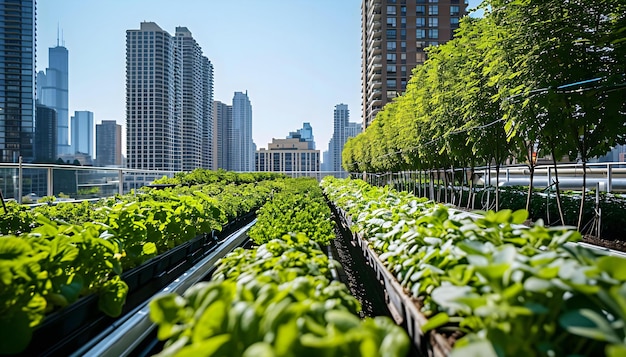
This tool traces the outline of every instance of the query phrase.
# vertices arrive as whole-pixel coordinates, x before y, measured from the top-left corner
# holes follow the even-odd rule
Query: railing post
[[[607,165],[607,176],[606,191],[607,193],[612,192],[612,165],[613,164],[609,163]]]
[[[118,169],[118,193],[121,195],[125,194],[124,193],[124,183],[123,172],[121,168],[119,171]]]
[[[18,177],[18,188],[17,201],[20,205],[22,202],[22,184],[23,180],[22,169],[22,156],[19,156]]]
[[[47,196],[53,196],[54,194],[54,190],[53,183],[54,185],[53,178],[53,169],[52,167],[48,167],[47,170]]]

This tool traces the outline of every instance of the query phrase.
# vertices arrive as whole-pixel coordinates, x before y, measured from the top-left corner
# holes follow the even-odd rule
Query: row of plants
[[[321,245],[327,245],[335,236],[333,229],[333,222],[330,209],[324,198],[323,193],[316,179],[307,177],[291,179],[289,185],[279,192],[273,194],[271,200],[264,205],[257,213],[257,222],[251,229],[249,233],[250,238],[257,244],[263,244],[270,240],[281,237],[290,232],[298,232],[303,233],[310,239]]]
[[[563,223],[557,205],[555,192],[538,189],[533,190],[530,201],[527,198],[528,188],[521,186],[499,187],[498,209],[509,209],[514,210],[527,209],[529,213],[529,219],[533,221],[541,219],[548,225],[566,225],[575,226],[579,217],[580,200],[582,199],[580,192],[568,191],[561,191],[561,204]],[[434,184],[434,194],[432,198],[427,182],[420,184],[409,178],[402,178],[389,181],[374,182],[375,186],[387,183],[399,191],[405,190],[424,197],[443,203],[450,203],[465,209],[485,209],[489,207],[496,210],[495,201],[495,188],[475,188],[471,191],[466,189],[447,188],[440,183]],[[597,209],[601,210],[600,232],[602,238],[612,240],[623,240],[626,235],[626,217],[623,213],[626,209],[626,200],[624,195],[600,191]],[[597,234],[589,229],[596,218],[596,191],[591,189],[585,197],[585,202],[582,219],[588,226],[581,227],[581,233]]]
[[[527,219],[527,211],[476,212],[472,215],[452,210],[445,206],[385,187],[374,187],[360,180],[324,178],[322,185],[330,200],[344,212],[355,233],[366,240],[385,266],[409,294],[417,300],[428,322],[421,327],[423,331],[459,331],[464,335],[454,343],[452,356],[543,356],[566,355],[621,356],[626,350],[626,259],[614,256],[599,256],[577,245],[565,243],[580,240],[580,233],[568,227],[545,227],[540,220],[531,227],[518,225]]]
[[[581,0],[573,1],[551,0],[483,0],[479,8],[484,13],[481,18],[465,16],[451,41],[427,49],[427,60],[413,70],[405,92],[384,107],[365,131],[347,142],[342,153],[343,167],[349,172],[399,172],[405,170],[439,170],[465,167],[471,171],[478,166],[492,165],[498,170],[505,163],[512,160],[529,165],[531,185],[535,168],[541,157],[551,157],[558,183],[558,162],[564,157],[583,162],[583,188],[586,180],[586,163],[594,157],[604,155],[617,145],[626,143],[624,84],[626,80],[626,42],[622,39],[626,26],[626,6],[622,0]]]
[[[0,353],[18,353],[28,346],[34,329],[41,323],[46,315],[64,308],[85,296],[97,294],[99,310],[110,316],[120,316],[128,291],[128,286],[121,278],[122,271],[131,269],[200,235],[219,231],[229,220],[254,210],[262,205],[272,193],[287,185],[282,179],[277,181],[265,181],[237,185],[219,183],[167,188],[162,190],[148,189],[91,203],[44,205],[30,209],[23,206],[7,205],[5,216],[11,217],[11,223],[3,226],[3,234],[0,239],[0,333],[4,336],[0,341]]]
[[[288,195],[277,194],[260,211],[256,223],[264,228],[256,231],[255,239],[264,243],[251,249],[238,248],[219,261],[211,281],[195,284],[181,296],[174,294],[161,295],[150,303],[150,317],[158,326],[158,339],[166,340],[165,347],[159,356],[277,356],[406,356],[410,345],[405,332],[386,316],[362,320],[357,316],[360,306],[344,284],[331,280],[330,265],[337,264],[325,255],[318,244],[298,229],[308,230],[330,219],[321,211],[313,197],[321,197],[321,191],[316,183],[317,190],[313,188],[313,180],[289,180]],[[303,211],[311,211],[287,217],[281,211],[289,201],[288,196],[301,198],[307,204],[297,207]],[[321,242],[327,242],[327,237],[321,237]],[[259,235],[268,234],[267,240]],[[278,229],[272,233],[270,226]]]

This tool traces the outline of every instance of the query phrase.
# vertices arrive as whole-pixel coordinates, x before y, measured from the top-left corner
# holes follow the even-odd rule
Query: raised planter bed
[[[144,264],[123,273],[121,278],[128,285],[129,289],[121,316],[131,311],[177,278],[201,259],[218,247],[218,236],[224,237],[251,222],[255,217],[255,212],[251,212],[225,225],[227,231],[218,235],[214,232],[205,233],[166,252],[145,262]],[[10,356],[25,356],[46,355],[61,356],[68,355],[102,331],[118,319],[104,315],[98,307],[98,297],[94,294],[85,297],[66,307],[47,316],[42,323],[34,330],[32,339],[27,349],[21,353]]]

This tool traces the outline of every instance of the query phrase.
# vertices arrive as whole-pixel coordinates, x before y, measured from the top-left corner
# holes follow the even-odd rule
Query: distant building
[[[87,111],[75,111],[74,115],[71,119],[71,124],[72,140],[71,142],[72,154],[79,153],[83,153],[93,158],[94,138],[94,121],[93,112]]]
[[[123,165],[121,150],[122,144],[122,127],[114,120],[103,120],[101,124],[96,124],[96,166],[111,166],[122,167]]]
[[[308,144],[309,142],[310,149],[315,149],[315,143],[312,128],[310,124],[311,123],[305,122],[303,124],[303,128],[299,129],[298,130],[294,132],[290,132],[290,134],[286,137],[289,138],[300,138],[304,139]]]
[[[426,59],[425,48],[431,45],[437,45],[452,39],[454,30],[459,26],[459,19],[467,14],[467,1],[451,0],[406,0],[402,1],[390,0],[362,0],[361,13],[362,33],[361,37],[362,51],[362,67],[361,71],[362,89],[363,127],[369,126],[379,110],[396,97],[405,92],[407,82],[411,75],[411,70],[419,64],[423,64]]]
[[[57,38],[57,46],[49,48],[49,65],[45,72],[41,71],[37,73],[37,98],[40,104],[47,106],[56,110],[57,114],[57,152],[60,154],[72,154],[68,141],[70,136],[69,127],[69,99],[68,86],[69,78],[68,51],[65,47],[60,45]]]
[[[322,152],[322,162],[320,166],[321,171],[332,171],[331,169],[330,158],[330,154],[328,150],[326,150]]]
[[[227,170],[231,170],[230,159],[230,154],[229,150],[230,146],[230,139],[232,135],[232,106],[215,100],[213,107],[215,124],[214,125],[215,130],[213,135],[215,144],[214,155],[216,159],[216,168]]]
[[[57,152],[57,112],[52,108],[39,104],[36,107],[35,141],[35,155],[34,162],[39,163],[53,163],[58,159]]]
[[[273,139],[272,143],[268,144],[268,150],[262,148],[256,151],[256,171],[289,172],[299,172],[320,171],[320,154],[319,150],[311,149],[308,142],[299,138],[289,138],[285,139]]]
[[[140,29],[127,30],[126,39],[126,107],[127,153],[128,167],[137,169],[187,171],[202,167],[210,168],[213,164],[212,133],[213,67],[210,61],[203,55],[200,47],[186,27],[177,27],[174,37],[153,22],[141,22]]]
[[[329,171],[343,171],[342,166],[342,154],[343,148],[348,138],[358,135],[362,130],[361,123],[353,123],[349,122],[350,113],[347,105],[342,103],[335,106],[333,125],[333,134],[329,143],[329,156],[330,164]]]
[[[252,138],[252,107],[246,90],[246,93],[236,92],[234,94],[232,106],[232,127],[231,131],[229,152],[231,165],[230,170],[244,172],[254,171],[255,167],[255,157],[254,144]]]
[[[35,117],[35,84],[36,0],[22,0],[20,1],[0,1],[0,10],[2,18],[0,22],[0,42],[2,46],[2,56],[0,56],[0,93],[0,107],[2,111],[0,115],[0,162],[15,163],[22,157],[22,162],[31,162],[34,158],[34,150],[33,146]]]
[[[182,100],[181,112],[182,130],[182,171],[189,171],[202,167],[209,168],[212,164],[212,140],[210,140],[212,121],[212,112],[209,108],[212,104],[213,70],[211,63],[202,54],[202,49],[192,36],[191,32],[185,27],[176,27],[175,40],[181,59],[180,63],[181,67],[180,75],[182,79],[182,86],[181,90]]]

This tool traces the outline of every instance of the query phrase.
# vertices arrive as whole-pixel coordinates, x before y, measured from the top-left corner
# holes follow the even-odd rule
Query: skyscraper
[[[96,124],[96,166],[113,166],[122,167],[122,162],[121,148],[122,144],[121,125],[117,124],[116,120],[103,120],[101,124]]]
[[[231,170],[236,171],[242,171],[246,172],[255,170],[255,152],[252,137],[252,107],[246,90],[246,93],[236,92],[234,94],[232,106],[232,127],[229,154],[230,152],[230,161],[232,165]]]
[[[231,170],[230,159],[230,142],[232,127],[232,106],[215,100],[213,107],[215,123],[214,128],[215,128],[213,137],[214,139],[215,147],[214,151],[216,159],[217,168],[227,170]]]
[[[57,148],[57,112],[52,108],[37,103],[36,108],[35,141],[35,154],[34,161],[37,163],[53,163],[58,159]]]
[[[165,170],[180,171],[182,158],[181,144],[183,128],[181,120],[182,88],[182,78],[180,74],[181,53],[173,37],[153,22],[142,22],[139,30],[127,30],[126,37],[126,103],[127,157],[128,167],[138,169]]]
[[[202,167],[209,168],[213,165],[212,150],[213,143],[212,136],[213,67],[210,61],[202,54],[202,50],[187,27],[177,27],[174,37],[153,22],[142,22],[139,30],[127,30],[127,144],[128,166],[133,168],[187,171]]]
[[[190,171],[203,165],[203,140],[205,120],[204,97],[204,91],[206,88],[204,84],[205,74],[204,67],[204,59],[201,48],[192,36],[191,32],[185,27],[176,27],[175,38],[181,57],[181,66],[182,86],[181,90],[182,96],[182,110],[181,114],[182,126],[182,171]]]
[[[349,122],[349,112],[348,105],[342,103],[335,106],[334,112],[333,129],[333,134],[329,144],[329,153],[330,167],[327,167],[332,171],[342,171],[342,154],[343,148],[348,138],[356,136],[362,129],[361,124]]]
[[[45,72],[41,71],[37,73],[37,98],[40,103],[57,111],[57,152],[60,154],[73,154],[70,150],[68,143],[69,137],[69,117],[68,80],[69,76],[68,71],[68,50],[59,44],[57,39],[57,46],[49,48],[49,65]]]
[[[312,128],[309,122],[304,122],[302,128],[290,133],[287,137],[287,139],[294,138],[298,138],[302,139],[306,142],[308,143],[310,149],[315,149],[315,143]]]
[[[362,90],[363,128],[367,127],[375,117],[376,113],[387,103],[404,92],[413,68],[427,59],[424,50],[427,46],[443,43],[452,38],[454,29],[458,27],[459,19],[467,13],[467,5],[465,1],[457,0],[408,0],[404,1],[388,0],[363,0],[361,9],[362,21]]]
[[[0,58],[0,94],[0,162],[18,162],[20,155],[25,163],[34,160],[34,150],[33,145],[35,117],[35,66],[36,0],[2,0],[0,4],[0,10],[2,17],[0,24],[0,50],[2,54]]]
[[[203,121],[202,148],[202,167],[209,169],[217,169],[217,160],[214,155],[215,149],[214,133],[213,132],[214,127],[213,102],[213,85],[214,81],[213,72],[213,66],[209,59],[203,56],[203,83],[203,95],[202,102],[204,122]]]
[[[93,112],[87,111],[75,111],[74,116],[71,117],[71,128],[72,138],[71,142],[72,154],[79,153],[86,154],[93,158],[94,136],[94,123]]]

